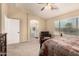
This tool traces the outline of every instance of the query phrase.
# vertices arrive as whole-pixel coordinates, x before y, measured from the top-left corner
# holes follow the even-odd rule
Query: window
[[[73,17],[75,18],[70,18],[61,20],[55,21],[55,30],[59,32],[59,33],[63,32],[62,33],[70,35],[79,35],[79,17]]]

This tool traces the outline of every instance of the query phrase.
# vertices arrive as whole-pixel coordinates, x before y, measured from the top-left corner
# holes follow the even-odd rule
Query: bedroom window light
[[[57,32],[62,33],[66,35],[67,34],[68,35],[72,35],[73,36],[74,35],[79,36],[79,17],[72,17],[74,18],[69,18],[61,20],[56,21],[55,23],[55,27],[56,31],[59,31]]]

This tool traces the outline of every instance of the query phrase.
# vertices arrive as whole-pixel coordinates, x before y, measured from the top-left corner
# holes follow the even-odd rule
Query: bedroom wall
[[[30,39],[27,38],[30,37],[29,34],[31,32],[27,31],[29,30],[28,26],[29,28],[28,24],[28,21],[29,21],[33,19],[38,20],[40,24],[39,23],[40,27],[40,31],[45,30],[45,20],[31,13],[27,10],[24,10],[24,9],[12,6],[9,5],[8,8],[7,13],[8,11],[7,16],[9,18],[14,18],[20,20],[20,42],[24,42]],[[28,15],[28,20],[27,19],[27,13]]]
[[[54,22],[57,20],[62,20],[66,18],[72,17],[79,16],[79,10],[77,10],[64,14],[60,15],[47,20],[47,30],[51,32],[53,34],[55,31]]]
[[[1,32],[1,3],[0,5],[0,34]]]
[[[46,24],[46,20],[43,19],[38,17],[39,16],[35,16],[32,14],[31,13],[28,17],[29,21],[28,19],[28,38],[30,39],[31,38],[30,35],[30,22],[31,20],[35,20],[39,22],[39,33],[41,31],[45,31],[46,29],[45,25],[46,26],[45,22]]]
[[[5,33],[5,20],[6,10],[6,6],[7,8],[6,4],[2,3],[0,5],[0,31],[1,33]]]

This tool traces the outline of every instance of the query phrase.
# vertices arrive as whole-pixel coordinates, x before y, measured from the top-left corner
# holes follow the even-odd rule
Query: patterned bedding
[[[46,41],[42,44],[42,46],[40,50],[40,56],[78,56],[79,54],[79,37],[62,37],[56,36],[58,37],[55,37]]]

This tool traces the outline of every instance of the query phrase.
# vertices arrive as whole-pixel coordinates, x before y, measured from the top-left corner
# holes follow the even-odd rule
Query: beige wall
[[[24,10],[24,9],[11,6],[8,6],[8,8],[7,13],[8,11],[7,16],[9,18],[15,18],[19,20],[20,20],[20,42],[24,42],[28,40],[30,36],[29,32],[30,34],[29,29],[29,24],[28,24],[30,20],[34,19],[39,21],[40,25],[39,23],[40,27],[40,31],[44,30],[45,28],[45,20],[36,16],[37,15],[33,15],[31,12],[30,14],[28,10]],[[27,13],[28,15],[28,20],[27,17]]]
[[[5,33],[5,16],[3,15],[6,15],[6,4],[0,4],[0,31],[1,33]]]
[[[32,38],[30,36],[30,21],[33,20],[37,20],[39,23],[39,32],[42,31],[46,30],[45,29],[46,23],[45,25],[46,21],[46,20],[43,19],[33,15],[34,14],[30,14],[28,17],[28,39]]]
[[[79,10],[78,10],[68,13],[57,16],[53,18],[47,20],[47,30],[51,32],[51,33],[55,32],[54,21],[58,20],[62,20],[66,18],[72,17],[79,16]]]
[[[0,5],[0,34],[1,32],[1,3]]]
[[[5,33],[5,15],[7,14],[6,10],[7,12],[7,5],[5,4],[1,4],[1,14],[2,12],[1,17],[1,32],[4,33]]]

